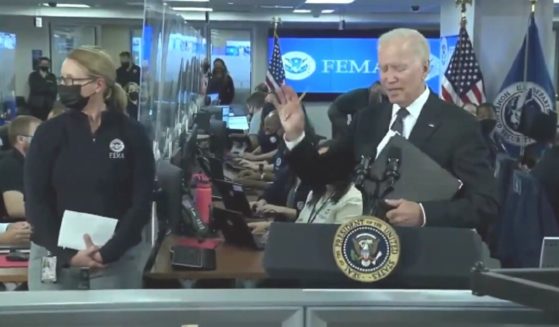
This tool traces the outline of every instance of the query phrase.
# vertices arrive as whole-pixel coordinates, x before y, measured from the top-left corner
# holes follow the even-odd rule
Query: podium
[[[394,228],[399,236],[401,248],[399,262],[392,274],[384,279],[374,283],[362,283],[351,280],[342,273],[336,265],[333,253],[333,240],[339,225],[314,224],[272,223],[263,261],[264,268],[270,278],[298,280],[309,285],[326,285],[330,288],[342,287],[379,288],[419,288],[442,289],[469,289],[471,272],[476,263],[481,262],[490,267],[498,267],[497,263],[489,258],[489,252],[479,236],[474,230],[453,228]]]

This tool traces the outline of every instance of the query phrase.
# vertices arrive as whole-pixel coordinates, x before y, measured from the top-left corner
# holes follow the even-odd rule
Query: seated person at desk
[[[0,245],[29,245],[31,235],[32,231],[31,226],[26,222],[17,222],[13,223],[0,223]]]
[[[266,132],[266,119],[272,112],[276,111],[275,107],[273,104],[266,102],[261,112],[261,124],[258,133],[257,137],[259,146],[251,152],[245,152],[241,157],[241,158],[253,161],[266,160],[261,158],[257,158],[256,155],[274,151],[277,147],[277,142],[271,142],[270,137]],[[279,127],[281,128],[281,123]]]
[[[362,193],[352,184],[351,177],[347,177],[323,186],[317,186],[309,193],[304,206],[297,218],[296,223],[313,223],[336,224],[342,224],[350,220],[355,217],[361,216],[363,211],[363,206]],[[254,234],[261,234],[267,231],[272,222],[253,222],[255,223],[248,223]]]
[[[25,213],[23,191],[23,174],[24,160],[36,130],[42,121],[35,117],[22,115],[15,118],[11,123],[8,131],[9,139],[12,149],[4,156],[0,162],[0,191],[2,195],[1,204],[2,215],[9,220],[22,219],[26,217]]]
[[[307,197],[310,191],[310,186],[302,182],[288,166],[285,166],[276,173],[273,183],[265,190],[261,198],[257,201],[251,204],[257,214],[263,216],[268,216],[272,215],[277,219],[289,221],[295,221],[303,208]]]
[[[260,138],[260,147],[252,154],[245,154],[244,159],[236,159],[236,163],[241,167],[251,172],[257,172],[261,174],[272,173],[282,165],[282,158],[277,166],[278,158],[283,157],[284,148],[282,139],[283,137],[283,131],[278,113],[277,111],[273,111],[264,119],[264,137]],[[260,154],[253,154],[259,152],[264,149],[268,150],[274,148],[272,151]],[[251,174],[241,171],[240,176],[251,175]]]
[[[293,221],[296,220],[300,212],[304,207],[306,199],[311,189],[309,184],[302,181],[287,164],[277,168],[273,182],[270,186],[266,188],[259,200],[251,204],[257,214],[264,216],[269,215],[274,215],[276,219],[279,218],[283,220]],[[328,151],[328,146],[322,145],[318,151],[322,155]],[[311,135],[315,132],[309,131]],[[282,157],[281,162],[285,162]],[[282,148],[285,150],[285,146]]]

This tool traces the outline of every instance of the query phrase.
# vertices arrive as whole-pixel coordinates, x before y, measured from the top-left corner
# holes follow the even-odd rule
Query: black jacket
[[[30,90],[28,100],[28,104],[33,114],[34,115],[41,119],[46,119],[56,100],[57,94],[57,85],[56,76],[49,72],[44,78],[39,72],[35,71],[29,75],[28,81]]]
[[[116,71],[117,76],[116,81],[123,87],[125,87],[128,83],[133,82],[137,84],[140,84],[141,71],[140,67],[134,64],[133,64],[129,67],[122,67],[124,66],[119,67]]]
[[[207,89],[207,94],[213,94],[218,93],[219,95],[220,104],[223,105],[231,104],[234,98],[235,94],[235,89],[233,80],[230,75],[226,75],[225,78],[219,79],[214,77],[210,79]]]
[[[130,248],[140,242],[143,228],[149,220],[154,179],[154,160],[151,143],[141,125],[121,113],[109,112],[103,113],[102,122],[98,130],[92,135],[87,116],[81,112],[71,111],[46,122],[37,129],[25,161],[24,176],[24,186],[27,218],[33,227],[32,241],[46,248],[57,256],[61,265],[66,265],[76,251],[58,248],[57,243],[61,221],[65,210],[69,210],[99,215],[119,219],[115,235],[99,250],[105,263],[116,261]]]
[[[488,162],[488,150],[480,131],[479,125],[473,117],[460,108],[444,102],[431,93],[412,131],[409,140],[421,150],[465,184],[454,199],[447,201],[436,201],[422,203],[426,213],[426,222],[428,226],[483,227],[497,217],[499,206],[496,193],[496,183]],[[340,180],[347,176],[347,170],[343,167],[349,164],[355,166],[363,155],[369,155],[374,158],[377,146],[387,133],[392,113],[392,104],[383,104],[378,107],[360,111],[352,122],[348,135],[336,142],[325,155],[320,157],[310,143],[306,139],[292,150],[288,156],[289,164],[303,180],[312,185],[323,185],[335,180]]]
[[[356,89],[343,94],[337,97],[328,109],[328,115],[332,125],[332,136],[336,139],[341,137],[348,132],[349,128],[348,123],[348,115],[355,117],[358,111],[364,108],[367,108],[369,104],[370,92],[369,88],[359,88],[361,89]]]

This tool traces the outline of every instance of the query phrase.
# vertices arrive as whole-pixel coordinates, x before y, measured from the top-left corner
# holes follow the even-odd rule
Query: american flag
[[[454,52],[451,58],[443,79],[441,96],[445,101],[453,103],[461,107],[468,103],[476,105],[486,102],[483,78],[478,61],[477,61],[471,41],[465,27],[461,26],[459,34],[459,39]]]
[[[285,73],[283,65],[281,51],[280,47],[278,34],[274,31],[274,45],[272,57],[269,64],[266,76],[266,83],[269,89],[275,92],[278,92],[285,81]]]

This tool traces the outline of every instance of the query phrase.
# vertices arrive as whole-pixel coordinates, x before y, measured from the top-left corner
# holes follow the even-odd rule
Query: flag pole
[[[534,17],[536,8],[537,0],[529,0],[531,4],[531,11],[529,24],[528,31],[526,35],[524,53],[524,62],[523,81],[522,86],[523,94],[520,99],[525,101],[525,95],[527,90],[528,68],[529,61],[528,54],[530,46],[530,35],[531,21]],[[526,147],[521,145],[520,150],[520,158],[522,158],[525,154]],[[522,102],[521,106],[525,105]]]
[[[524,64],[523,81],[523,85],[524,89],[526,89],[528,70],[528,53],[530,45],[530,34],[528,29],[528,33],[526,35],[526,43],[524,57]],[[535,14],[537,0],[529,0],[531,4],[531,13],[529,25],[529,30],[530,28],[531,20]]]

